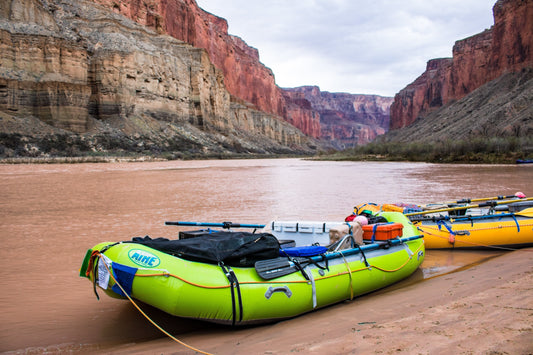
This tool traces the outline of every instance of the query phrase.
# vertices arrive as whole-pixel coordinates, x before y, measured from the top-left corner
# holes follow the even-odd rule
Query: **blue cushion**
[[[296,247],[281,249],[280,251],[280,255],[283,256],[287,255],[291,256],[300,257],[314,256],[322,254],[326,252],[327,251],[327,247],[323,246],[302,246],[300,247]]]

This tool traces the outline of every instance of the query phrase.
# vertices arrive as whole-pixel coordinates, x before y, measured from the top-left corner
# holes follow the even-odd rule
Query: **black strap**
[[[236,322],[236,308],[235,295],[234,286],[237,290],[237,294],[239,305],[239,322],[241,322],[243,317],[243,308],[239,282],[235,274],[232,269],[228,265],[227,269],[223,262],[219,262],[219,265],[226,276],[230,284],[231,293],[232,301],[232,326],[235,326]]]
[[[320,254],[320,255],[322,258],[321,262],[322,261],[324,261],[325,266],[320,265],[318,261],[314,261],[311,257],[309,258],[308,258],[310,262],[318,268],[320,269],[329,271],[329,263],[327,258],[324,254]]]
[[[97,269],[99,260],[98,256],[95,256],[96,260],[93,267],[93,289],[96,296],[97,300],[99,300],[99,296],[97,292],[97,288],[96,286],[98,274]]]
[[[230,273],[234,279],[235,286],[236,286],[239,304],[239,322],[242,322],[243,314],[243,309],[242,298],[240,289],[240,285],[236,276],[233,270],[228,266]]]
[[[280,250],[289,260],[289,261],[293,263],[296,267],[302,274],[307,281],[309,281],[309,277],[302,266],[299,261],[287,254],[285,250],[281,248]]]
[[[101,255],[102,254],[110,248],[114,246],[123,243],[121,242],[115,242],[115,243],[104,246],[100,251]]]
[[[357,247],[361,253],[363,257],[365,265],[367,266],[365,267],[370,267],[369,263],[368,263],[365,255],[363,251],[359,245],[357,243],[356,245]]]

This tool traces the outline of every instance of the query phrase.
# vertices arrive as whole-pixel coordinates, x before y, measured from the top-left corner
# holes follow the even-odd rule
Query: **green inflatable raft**
[[[385,240],[357,242],[353,235],[348,234],[335,244],[327,246],[303,246],[302,240],[311,235],[329,234],[335,225],[342,225],[346,223],[323,223],[313,231],[295,228],[292,232],[301,245],[280,244],[286,246],[280,252],[278,239],[288,237],[275,228],[267,233],[208,231],[208,235],[197,233],[189,238],[170,241],[160,239],[138,238],[125,242],[109,242],[101,243],[88,250],[79,275],[88,278],[93,282],[95,294],[98,287],[111,297],[123,298],[127,296],[153,306],[175,316],[235,325],[270,322],[296,316],[329,305],[353,298],[393,284],[411,275],[422,263],[425,252],[423,238],[402,213],[386,212],[381,215],[389,222],[401,223],[401,232]],[[202,255],[190,255],[189,249],[199,249]],[[224,254],[230,244],[234,247],[229,256]],[[219,245],[221,241],[229,244]]]

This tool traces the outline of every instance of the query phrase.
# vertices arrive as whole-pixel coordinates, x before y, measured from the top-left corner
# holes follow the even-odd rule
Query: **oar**
[[[416,212],[408,213],[404,215],[409,216],[427,214],[442,212],[454,211],[472,208],[481,207],[493,207],[502,204],[533,200],[533,198],[523,198],[521,199],[509,200],[497,202],[495,201],[491,201],[483,203],[469,205],[461,206],[446,208]]]
[[[456,216],[419,216],[421,217],[413,216],[409,219],[413,222],[436,221],[445,221],[449,220],[460,221],[472,221],[479,220],[496,219],[500,219],[504,217],[512,217],[517,216],[524,217],[533,218],[533,206],[517,212],[511,213],[502,213],[481,215],[477,216],[477,215],[472,216],[468,215],[455,217]]]
[[[263,279],[268,280],[291,274],[298,271],[302,271],[312,260],[305,258],[291,258],[294,260],[291,260],[286,257],[280,257],[274,259],[260,260],[255,263],[255,268],[258,275]]]
[[[514,215],[525,217],[529,217],[532,218],[533,216],[533,207],[529,207],[531,208],[527,208],[521,211],[515,212]]]
[[[513,195],[509,195],[505,196],[500,195],[495,197],[478,198],[472,199],[463,199],[455,201],[444,202],[439,204],[457,204],[468,203],[484,201],[494,200],[515,199],[517,198],[522,199],[526,197],[526,195],[521,192],[517,192]]]
[[[227,222],[218,223],[206,222],[199,222],[177,221],[176,222],[170,221],[165,221],[165,225],[188,226],[214,227],[225,228],[225,229],[234,228],[264,228],[266,225],[256,224],[247,224]]]

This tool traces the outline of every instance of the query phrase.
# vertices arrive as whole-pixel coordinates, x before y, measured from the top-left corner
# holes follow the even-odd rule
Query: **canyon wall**
[[[113,129],[130,136],[141,135],[169,139],[178,134],[201,145],[231,144],[257,151],[268,149],[281,151],[288,147],[309,150],[307,137],[278,116],[261,111],[228,93],[225,74],[212,63],[208,52],[165,34],[174,28],[162,20],[157,12],[147,11],[144,18],[154,30],[89,1],[33,0],[9,0],[0,7],[0,109],[1,117],[36,118],[57,130],[82,134]],[[184,22],[199,20],[187,12],[195,3],[168,1],[129,1],[128,8],[134,13],[140,13],[133,10],[164,4],[169,12],[172,6],[183,5],[176,13]],[[224,21],[206,13],[213,21],[209,26],[228,26]],[[116,13],[123,4],[114,2],[111,7]],[[2,122],[2,132],[9,131],[5,118]],[[190,29],[181,34],[186,37],[195,33]],[[35,133],[30,126],[22,133]]]
[[[318,113],[320,120],[320,139],[333,143],[338,150],[368,143],[388,130],[390,115],[389,111],[393,98],[374,95],[359,95],[355,94],[322,92],[317,86],[306,86],[290,89],[284,89],[287,97],[295,104]]]
[[[258,50],[247,45],[241,38],[228,34],[228,25],[226,20],[209,13],[199,8],[194,0],[92,0],[95,2],[140,24],[188,43],[195,47],[205,49],[214,65],[222,71],[226,88],[233,96],[253,104],[258,110],[280,116],[308,135],[316,138],[320,136],[318,116],[304,109],[300,112],[297,106],[287,103],[282,89],[276,85],[273,72],[260,62]]]
[[[438,108],[451,102],[462,98],[476,89],[506,73],[517,72],[524,68],[533,67],[533,0],[498,0],[493,7],[494,24],[491,28],[479,34],[456,42],[453,48],[453,58],[436,59],[428,62],[426,71],[419,77],[396,95],[390,110],[391,118],[390,129],[396,129],[410,125],[420,116],[426,115]]]

